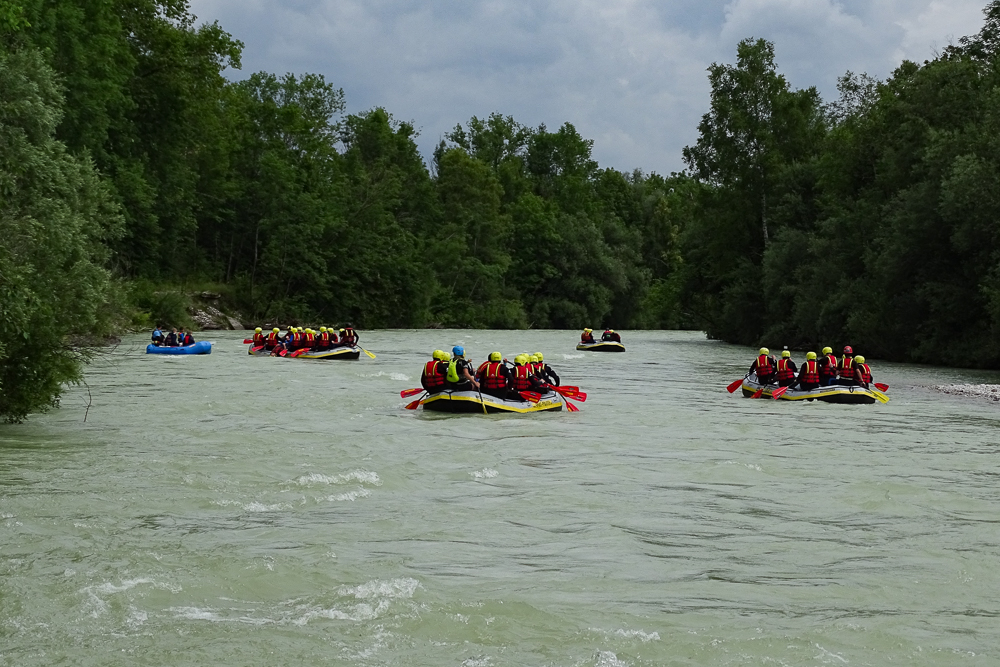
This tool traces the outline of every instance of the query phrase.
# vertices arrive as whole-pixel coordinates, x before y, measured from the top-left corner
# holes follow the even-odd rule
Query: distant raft
[[[845,404],[872,404],[878,401],[884,403],[889,401],[888,397],[884,393],[858,386],[835,385],[837,384],[806,391],[789,389],[779,396],[778,400],[799,401],[809,401],[816,400],[830,403]],[[744,397],[750,398],[762,387],[755,374],[751,374],[743,381],[742,390]],[[771,398],[772,392],[779,388],[774,385],[769,385],[762,391],[762,398]]]
[[[559,395],[552,391],[543,394],[537,403],[518,400],[504,400],[485,393],[474,391],[445,391],[430,394],[419,402],[425,410],[450,413],[483,414],[509,413],[522,414],[541,412],[558,411],[563,410],[563,402]]]
[[[625,347],[622,343],[613,341],[596,341],[593,343],[579,343],[576,347],[576,349],[582,351],[605,352],[625,352]]]
[[[310,350],[297,355],[290,351],[284,358],[326,360],[356,360],[360,358],[361,348],[357,346],[340,346],[325,350]],[[251,346],[247,353],[252,356],[271,356],[271,351],[262,346],[256,347]]]
[[[188,346],[173,347],[159,346],[149,344],[146,349],[146,354],[183,355],[197,355],[210,354],[212,350],[212,342],[200,341]]]

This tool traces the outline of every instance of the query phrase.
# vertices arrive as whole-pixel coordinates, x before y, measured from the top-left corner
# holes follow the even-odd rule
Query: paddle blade
[[[877,400],[883,404],[889,403],[890,398],[880,391],[876,390],[872,390],[872,392],[875,396]]]
[[[753,394],[751,398],[755,399],[759,399],[762,395],[764,390],[763,387],[762,388],[758,390]]]
[[[422,388],[415,388],[413,389],[409,389],[401,391],[400,394],[401,398],[407,398],[415,395],[424,391]]]
[[[744,380],[740,379],[728,385],[727,390],[729,393],[733,393],[742,386]]]
[[[278,353],[280,357],[285,357],[288,355],[288,351],[286,349],[282,348],[279,353]]]
[[[253,343],[253,340],[251,339],[244,339],[243,342],[243,344],[249,344]]]
[[[777,400],[788,390],[788,387],[782,387],[775,390],[772,394],[772,399]]]
[[[571,403],[567,401],[565,404],[569,412],[579,412],[579,408]]]
[[[289,355],[293,358],[296,358],[310,351],[309,350],[308,348],[302,348],[297,350],[296,350]]]
[[[889,385],[882,383],[874,383],[875,387],[882,392],[885,392],[889,390]]]
[[[405,409],[410,410],[416,410],[419,405],[420,405],[421,399],[418,399],[410,403],[405,406]]]
[[[522,398],[533,403],[537,403],[540,401],[541,395],[536,392],[526,391],[518,392]]]
[[[564,396],[570,399],[581,402],[585,402],[587,399],[587,394],[583,392],[567,392]]]
[[[376,359],[376,355],[369,351],[363,348],[362,347],[362,351],[368,356],[372,359]]]

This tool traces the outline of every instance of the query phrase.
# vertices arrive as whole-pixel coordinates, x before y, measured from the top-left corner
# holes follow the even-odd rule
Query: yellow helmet
[[[276,333],[280,333],[280,329],[277,327],[276,327],[272,329],[272,332],[278,334]]]
[[[610,329],[609,330],[608,329],[609,333],[615,333],[615,331]]]
[[[811,352],[807,352],[806,357],[807,360],[816,360],[818,355],[814,352],[810,351]]]
[[[763,355],[765,356],[770,354],[769,348],[763,347],[759,349],[759,355]]]
[[[325,333],[328,331],[327,328],[328,327],[322,326],[320,327],[320,331],[321,333]]]
[[[435,350],[434,350],[432,354],[432,358],[436,360],[440,360],[442,359],[443,351],[439,349]]]
[[[342,328],[340,329],[339,330],[340,333],[344,333],[346,329]]]
[[[822,349],[822,354],[826,355],[831,354],[832,354],[833,351],[831,347],[827,346]]]
[[[792,353],[788,350],[783,350],[782,353],[782,358],[790,358]]]
[[[498,362],[502,361],[502,356],[500,352],[496,351],[489,354],[489,361],[494,362]]]
[[[542,353],[539,352],[534,355],[537,356],[539,362],[544,361],[544,358]]]
[[[451,357],[450,353],[446,351],[441,351],[441,356],[440,360],[443,361],[450,361]]]
[[[857,363],[865,364],[865,357],[861,355],[855,355],[854,360]]]
[[[515,365],[524,365],[529,360],[525,354],[520,354],[515,357]]]
[[[536,363],[540,361],[540,360],[537,354],[534,354],[530,355],[529,359],[532,363]]]
[[[591,333],[593,330],[590,328],[586,328],[583,330],[587,333]]]
[[[260,333],[262,332],[262,328],[260,327],[256,327],[255,329],[255,333]]]

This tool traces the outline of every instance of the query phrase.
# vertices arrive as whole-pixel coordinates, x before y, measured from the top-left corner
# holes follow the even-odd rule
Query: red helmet
[[[853,354],[853,350],[851,346],[845,346],[843,350],[845,354]]]

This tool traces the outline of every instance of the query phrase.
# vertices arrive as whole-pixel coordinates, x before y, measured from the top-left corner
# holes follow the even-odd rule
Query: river
[[[846,406],[747,400],[724,389],[746,371],[754,351],[711,341],[696,333],[625,332],[626,354],[577,353],[574,332],[419,331],[362,332],[362,344],[379,358],[328,362],[247,357],[242,332],[203,333],[217,344],[209,357],[143,355],[144,338],[132,337],[87,369],[87,387],[71,388],[58,410],[0,430],[0,665],[388,665],[429,667],[719,665],[1000,665],[1000,405],[934,393],[926,385],[987,380],[988,374],[872,362],[877,380],[891,384],[888,405]],[[419,386],[419,368],[432,349],[459,343],[479,362],[490,352],[542,351],[564,380],[590,393],[579,413],[449,417],[404,410],[399,390]]]

